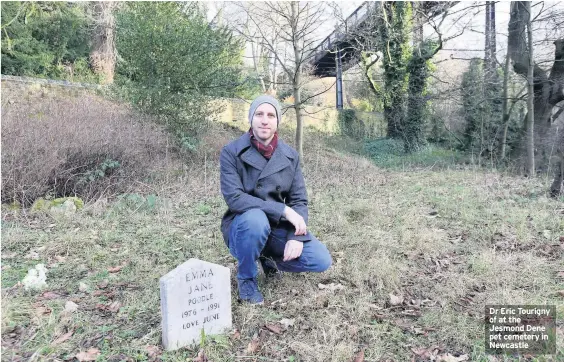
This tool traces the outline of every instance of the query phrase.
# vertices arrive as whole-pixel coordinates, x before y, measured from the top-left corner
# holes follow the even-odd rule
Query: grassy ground
[[[473,170],[403,171],[383,169],[360,157],[336,151],[336,142],[314,136],[306,147],[305,171],[310,199],[310,229],[328,246],[335,262],[330,270],[321,274],[288,275],[278,282],[260,279],[267,304],[256,308],[236,303],[236,289],[233,284],[233,322],[237,332],[205,339],[202,347],[210,361],[351,361],[364,350],[364,361],[397,361],[460,360],[503,361],[484,354],[483,319],[484,304],[556,304],[558,321],[558,356],[535,359],[539,361],[564,361],[564,268],[562,261],[564,246],[564,203],[546,198],[544,183]],[[222,242],[219,226],[225,206],[219,192],[217,157],[212,157],[190,170],[184,170],[158,184],[146,185],[146,192],[88,204],[83,210],[69,217],[2,209],[2,359],[14,361],[70,360],[80,352],[88,352],[99,361],[193,361],[200,347],[172,352],[160,351],[160,314],[158,278],[189,258],[198,258],[234,268],[234,261]],[[43,262],[48,268],[48,288],[41,292],[28,292],[18,285],[30,267]],[[265,324],[278,324],[283,319],[294,319],[294,324],[278,335],[267,330]],[[76,312],[64,312],[68,300],[78,305]],[[319,289],[319,283],[339,287]]]

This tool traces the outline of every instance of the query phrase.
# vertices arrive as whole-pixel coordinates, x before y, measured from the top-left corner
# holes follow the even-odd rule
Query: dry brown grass
[[[89,199],[126,191],[153,173],[169,168],[176,160],[172,153],[169,137],[159,128],[130,109],[86,92],[71,95],[63,88],[37,89],[15,86],[5,81],[2,91],[2,202],[17,202],[29,206],[34,200],[47,194],[55,197],[76,195]],[[117,161],[119,166],[106,169],[103,175],[95,174],[96,170],[102,170],[104,162]],[[92,176],[94,180],[89,180],[87,176]]]
[[[365,361],[429,361],[413,352],[419,348],[439,347],[439,354],[468,355],[468,361],[515,361],[519,358],[494,358],[484,353],[482,318],[485,304],[557,304],[559,355],[539,358],[535,361],[560,361],[564,357],[562,339],[564,310],[562,268],[564,221],[562,204],[547,197],[545,183],[476,170],[402,172],[379,169],[365,159],[341,153],[321,135],[306,133],[305,173],[310,199],[310,229],[328,246],[335,263],[325,274],[286,274],[281,281],[260,280],[267,304],[259,309],[236,303],[235,277],[232,273],[234,327],[242,332],[238,339],[232,334],[206,338],[203,348],[211,361],[351,361],[359,350],[365,349]],[[86,210],[69,218],[9,211],[2,212],[2,354],[6,360],[68,360],[82,349],[99,348],[101,361],[153,360],[146,346],[160,346],[160,324],[158,278],[192,256],[234,268],[234,259],[229,255],[218,229],[225,205],[219,192],[218,147],[239,134],[223,130],[220,137],[209,137],[199,154],[206,162],[195,160],[179,171],[147,185],[143,192],[158,195],[158,205],[149,208],[142,198],[137,204],[118,199],[86,206]],[[49,289],[61,295],[53,300],[12,287],[24,276],[28,268],[40,262],[47,264]],[[170,353],[158,351],[158,358],[169,361],[190,361],[199,353],[196,346]],[[294,325],[280,335],[265,331],[265,323],[277,323],[284,318],[295,319]],[[77,302],[80,310],[68,320],[60,314],[67,299]],[[54,346],[50,343],[71,328],[75,332],[67,342]],[[117,313],[109,313],[97,307],[117,301],[123,305]],[[343,290],[319,289],[318,284],[341,283]],[[97,294],[79,292],[78,282],[88,283]],[[107,268],[129,262],[121,272],[109,274]],[[390,294],[405,298],[397,307],[390,305]],[[251,353],[246,350],[255,337],[259,340],[258,349]],[[283,132],[282,136],[292,144],[291,134]],[[25,258],[37,251],[39,260]],[[38,315],[44,306],[52,311]]]

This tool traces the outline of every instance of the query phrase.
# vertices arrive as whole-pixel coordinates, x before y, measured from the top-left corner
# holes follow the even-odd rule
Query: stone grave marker
[[[202,328],[206,335],[220,334],[230,330],[232,325],[230,271],[227,267],[192,258],[185,262],[164,276],[160,280],[160,290],[162,321],[162,337],[163,345],[166,350],[174,350],[185,346],[200,343]]]

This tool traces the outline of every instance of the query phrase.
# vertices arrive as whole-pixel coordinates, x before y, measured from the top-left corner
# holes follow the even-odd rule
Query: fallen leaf
[[[208,362],[208,359],[203,349],[200,349],[196,358],[193,359],[193,362]]]
[[[365,353],[363,348],[356,356],[353,361],[354,362],[364,362]]]
[[[26,256],[25,254],[24,258],[29,259],[36,260],[40,259],[39,254],[35,251],[30,251]]]
[[[99,303],[96,304],[96,309],[103,311],[107,310],[107,306],[103,304]]]
[[[90,348],[85,352],[81,352],[76,355],[75,358],[77,358],[79,362],[88,361],[95,361],[100,354],[100,351],[96,348]]]
[[[108,268],[108,272],[110,273],[114,273],[118,272],[122,269],[127,265],[127,262],[122,263],[124,264],[114,267]]]
[[[48,291],[46,292],[45,292],[40,296],[44,299],[50,300],[53,299],[57,299],[62,298],[62,295],[59,294],[54,292]]]
[[[390,322],[399,328],[405,331],[410,331],[414,328],[412,324],[408,321],[400,319],[396,319],[392,321],[390,321]]]
[[[60,256],[55,256],[55,260],[56,258],[57,262],[62,263],[64,263],[66,259],[66,257]]]
[[[448,353],[447,354],[441,355],[438,356],[437,361],[438,362],[460,362],[467,361],[468,359],[468,355],[465,354],[458,357],[452,355]]]
[[[236,328],[234,331],[233,338],[233,339],[237,340],[240,339],[241,335],[240,331],[238,331],[240,330]]]
[[[345,288],[342,284],[338,283],[331,283],[327,285],[325,284],[319,283],[318,286],[318,288],[322,290],[324,289],[328,289],[332,291],[339,290],[344,290]]]
[[[52,311],[51,309],[40,303],[35,303],[37,304],[34,304],[36,315],[38,315],[38,316],[50,314]]]
[[[413,307],[418,308],[420,308],[421,304],[421,300],[419,299],[414,299],[416,300],[411,300],[410,303]]]
[[[107,305],[107,310],[114,313],[118,312],[122,305],[121,304],[119,301],[113,301],[108,307]]]
[[[64,313],[72,314],[74,312],[78,309],[78,305],[75,303],[71,301],[67,301],[65,304],[65,306],[63,312]]]
[[[259,349],[260,347],[260,343],[258,338],[256,337],[254,337],[248,345],[246,351],[248,354],[252,354],[256,353]]]
[[[295,322],[295,319],[289,319],[285,318],[281,320],[280,321],[279,323],[285,327],[287,329],[291,326],[293,326]]]
[[[283,298],[282,299],[276,300],[270,303],[271,306],[273,306],[277,304],[280,304],[281,305],[285,303],[284,301],[286,300]]]
[[[272,332],[276,334],[281,334],[282,332],[281,328],[278,326],[274,324],[267,323],[265,326],[265,328]]]
[[[145,351],[147,352],[149,358],[154,359],[160,355],[161,353],[161,351],[159,347],[154,345],[149,345],[145,347]]]
[[[384,321],[387,317],[386,315],[382,314],[374,314],[373,318],[378,321]]]
[[[434,360],[440,349],[436,346],[431,346],[433,347],[425,348],[424,347],[418,348],[411,348],[412,352],[424,359],[427,360]]]
[[[547,230],[543,230],[543,235],[546,239],[550,239],[551,237],[551,230],[545,229]]]
[[[404,299],[402,296],[397,296],[390,293],[389,296],[390,298],[389,303],[390,301],[390,305],[395,306],[400,305],[403,303]]]
[[[115,296],[115,291],[108,291],[96,290],[92,295],[96,297],[97,296],[104,296],[109,299],[113,299]]]
[[[413,327],[413,331],[412,329],[413,334],[418,335],[425,335],[426,333],[426,331],[422,328],[415,327],[414,329]]]
[[[421,316],[421,312],[417,310],[405,310],[400,313],[403,315],[415,317],[419,317]]]
[[[79,285],[79,291],[82,292],[87,292],[89,290],[89,286],[85,283],[84,282],[80,282]]]
[[[66,341],[71,338],[74,332],[74,330],[70,330],[70,331],[66,333],[59,337],[50,344],[54,346],[60,344]]]

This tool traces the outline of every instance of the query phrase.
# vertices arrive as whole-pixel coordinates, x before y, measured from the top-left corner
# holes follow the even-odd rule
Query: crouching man
[[[300,166],[298,153],[279,138],[277,131],[281,118],[280,106],[277,100],[272,97],[264,95],[255,99],[251,104],[249,114],[250,130],[238,139],[228,144],[222,149],[220,157],[220,175],[221,191],[228,207],[221,224],[224,239],[231,253],[238,260],[238,287],[240,299],[253,304],[262,304],[264,300],[257,283],[257,262],[259,258],[266,275],[281,272],[322,272],[328,269],[333,261],[326,247],[307,230],[308,214],[308,203],[305,183]]]

